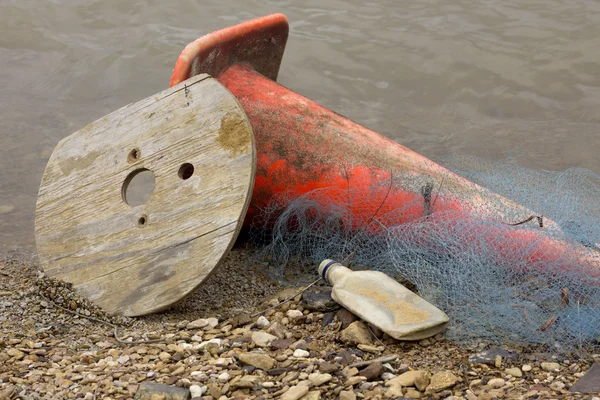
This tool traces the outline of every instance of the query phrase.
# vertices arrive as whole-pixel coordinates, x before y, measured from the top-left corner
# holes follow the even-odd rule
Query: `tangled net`
[[[327,258],[342,260],[353,269],[375,269],[389,274],[447,313],[451,322],[446,334],[449,339],[457,342],[484,340],[502,344],[513,342],[546,345],[567,350],[598,346],[600,335],[600,278],[589,273],[600,266],[600,176],[584,169],[570,169],[562,172],[538,171],[523,168],[507,160],[494,162],[473,157],[454,157],[441,161],[442,165],[488,189],[539,213],[519,222],[514,211],[499,204],[490,205],[501,219],[483,220],[475,216],[455,215],[451,212],[436,212],[436,196],[451,188],[437,187],[424,194],[431,212],[406,222],[406,213],[411,204],[392,210],[375,209],[369,221],[356,225],[357,209],[372,207],[372,199],[367,199],[349,183],[346,190],[330,188],[315,190],[298,198],[284,195],[274,198],[268,208],[262,211],[255,223],[254,239],[261,244],[275,266],[270,274],[282,280],[290,260],[308,265],[314,277],[318,263]],[[516,244],[504,233],[509,224],[512,231],[525,234],[543,225],[545,217],[557,223],[537,240]],[[378,189],[384,198],[389,186],[406,184],[408,176],[397,173],[390,184],[384,183]],[[545,242],[548,238],[559,240],[578,251],[559,251]]]

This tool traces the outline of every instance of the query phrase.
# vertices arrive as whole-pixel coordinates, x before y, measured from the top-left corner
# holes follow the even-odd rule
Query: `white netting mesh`
[[[413,288],[424,298],[446,312],[452,321],[446,335],[453,340],[489,340],[502,343],[513,342],[559,345],[566,349],[596,346],[600,337],[600,278],[594,275],[600,268],[600,176],[586,170],[572,169],[562,172],[536,171],[517,166],[508,160],[495,162],[469,157],[454,157],[440,163],[461,175],[536,212],[529,221],[513,226],[508,223],[523,222],[523,215],[502,204],[488,204],[498,218],[483,220],[474,212],[468,215],[436,210],[435,199],[451,189],[442,186],[424,190],[423,197],[431,207],[429,215],[400,224],[393,221],[404,221],[411,204],[391,210],[375,209],[372,214],[361,212],[361,208],[373,210],[373,198],[353,188],[350,181],[347,189],[321,189],[291,200],[283,195],[273,200],[270,207],[262,212],[255,225],[263,228],[253,232],[255,238],[265,244],[265,251],[278,267],[271,272],[280,279],[290,259],[310,264],[315,276],[317,263],[327,258],[347,261],[352,268],[381,270]],[[409,177],[394,173],[391,188],[400,188],[408,183]],[[382,204],[390,190],[390,182],[382,182],[381,187],[369,190],[381,193]],[[546,220],[555,222],[540,227]]]

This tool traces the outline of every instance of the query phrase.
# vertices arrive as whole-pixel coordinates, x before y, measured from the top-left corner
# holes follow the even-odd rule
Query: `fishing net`
[[[527,218],[519,211],[483,194],[493,204],[486,204],[487,210],[493,209],[494,218],[482,218],[478,212],[437,211],[436,201],[455,188],[416,182],[412,174],[397,172],[390,174],[390,181],[369,189],[369,193],[377,193],[383,205],[391,191],[416,184],[424,188],[421,199],[415,199],[395,208],[373,207],[373,199],[349,180],[347,188],[328,188],[315,190],[300,197],[284,194],[272,199],[270,206],[262,211],[254,222],[253,238],[264,247],[263,255],[270,257],[273,277],[284,280],[291,265],[304,265],[306,269],[294,277],[296,284],[302,276],[307,280],[316,277],[316,266],[325,258],[337,259],[354,269],[374,269],[387,273],[447,313],[451,321],[445,336],[456,342],[483,340],[504,344],[512,342],[557,346],[566,350],[598,345],[600,337],[600,278],[594,274],[600,267],[600,177],[588,170],[572,169],[560,172],[531,170],[517,165],[510,160],[492,161],[469,157],[453,157],[441,161],[442,165],[464,177],[535,212]],[[417,202],[424,202],[426,213],[419,218],[407,218]]]

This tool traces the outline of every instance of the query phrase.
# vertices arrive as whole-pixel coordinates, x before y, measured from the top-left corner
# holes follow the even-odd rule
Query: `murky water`
[[[585,167],[600,174],[600,2],[593,0],[491,0],[475,2],[464,0],[423,0],[366,2],[355,0],[256,1],[172,0],[0,0],[0,248],[33,245],[33,220],[37,191],[46,162],[58,141],[96,119],[128,103],[142,99],[167,87],[175,60],[185,45],[203,34],[265,14],[282,11],[290,19],[291,31],[279,78],[282,84],[433,159],[456,153],[496,158],[514,155],[523,166],[560,170],[571,167]]]

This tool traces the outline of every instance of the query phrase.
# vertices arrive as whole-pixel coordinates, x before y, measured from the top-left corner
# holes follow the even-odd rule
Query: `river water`
[[[34,248],[33,225],[36,196],[43,171],[56,142],[91,122],[131,102],[138,101],[168,87],[173,65],[184,46],[203,34],[259,16],[277,12],[285,13],[291,23],[290,35],[278,82],[435,160],[453,154],[469,154],[487,158],[513,157],[523,166],[539,169],[561,170],[579,166],[600,174],[600,2],[593,0],[450,0],[419,0],[366,2],[357,0],[252,1],[196,0],[0,0],[0,251],[16,246],[22,249]]]

